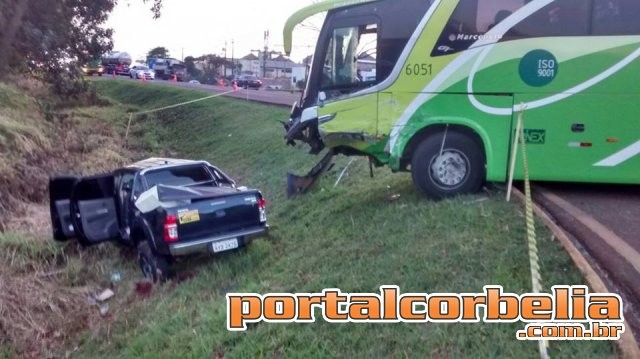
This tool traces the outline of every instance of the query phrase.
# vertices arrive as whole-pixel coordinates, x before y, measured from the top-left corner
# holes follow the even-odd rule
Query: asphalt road
[[[618,185],[562,183],[543,183],[534,187],[533,191],[535,199],[580,246],[590,263],[600,274],[601,279],[606,283],[608,288],[621,296],[625,306],[625,318],[636,336],[636,340],[640,341],[640,221],[640,185]]]
[[[258,90],[252,89],[246,89],[239,88],[238,91],[227,94],[226,96],[258,102],[266,103],[290,108],[295,102],[300,100],[301,92],[295,92],[276,90],[270,90],[263,88]],[[232,91],[233,87],[224,87],[201,84],[192,84],[185,82],[175,82],[156,79],[146,81],[146,83],[153,84],[159,84],[170,85],[180,87],[205,90],[212,93],[218,93]],[[135,81],[142,81],[129,78],[125,76],[117,76],[117,79]],[[107,80],[113,80],[112,76],[103,76],[102,79]]]
[[[546,183],[545,187],[564,199],[593,217],[623,239],[636,250],[640,252],[640,186],[636,185],[625,186],[621,185],[569,184],[552,184]]]

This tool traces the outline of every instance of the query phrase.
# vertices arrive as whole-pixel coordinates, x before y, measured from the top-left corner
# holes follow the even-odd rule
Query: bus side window
[[[640,1],[636,0],[594,0],[593,4],[592,23],[592,34],[597,36],[614,35],[640,35]]]
[[[483,39],[485,34],[516,11],[525,5],[526,0],[502,0],[498,1],[476,0],[470,0],[468,1],[460,1],[447,23],[436,44],[432,52],[431,56],[439,56],[446,55],[466,50],[474,43],[479,40]]]
[[[591,4],[591,0],[559,0],[551,3],[525,19],[516,25],[505,34],[502,41],[526,38],[546,37],[559,36],[588,36],[590,23],[589,17]]]

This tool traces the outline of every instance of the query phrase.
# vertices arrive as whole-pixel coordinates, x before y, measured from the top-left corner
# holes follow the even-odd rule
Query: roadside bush
[[[70,65],[62,69],[53,69],[46,74],[45,79],[48,83],[50,83],[55,94],[67,98],[76,99],[87,92],[89,86],[82,76],[82,74],[77,67]]]

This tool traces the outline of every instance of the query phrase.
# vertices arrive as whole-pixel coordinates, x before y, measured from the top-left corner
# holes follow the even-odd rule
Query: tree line
[[[0,0],[0,82],[13,74],[22,75],[26,74],[50,83],[57,92],[70,95],[83,91],[84,86],[78,66],[113,50],[112,30],[103,27],[118,0]],[[151,13],[154,18],[160,18],[163,0],[141,0],[145,3],[149,3]]]

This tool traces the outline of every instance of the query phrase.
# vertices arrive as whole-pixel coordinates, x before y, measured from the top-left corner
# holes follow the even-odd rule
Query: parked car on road
[[[252,238],[267,234],[268,228],[265,201],[260,191],[236,186],[236,182],[219,169],[207,162],[164,158],[149,158],[106,174],[88,177],[63,176],[51,178],[49,183],[50,209],[54,240],[61,241],[76,238],[81,245],[89,246],[108,241],[116,241],[129,247],[137,247],[140,267],[145,277],[157,282],[166,279],[170,269],[170,264],[176,257],[196,253],[208,253],[215,254],[246,246]]]
[[[144,75],[145,79],[155,79],[155,72],[147,67],[148,66],[140,65],[136,65],[132,67],[131,66],[130,74],[129,74],[131,78],[141,79]]]
[[[241,87],[246,89],[248,88],[252,88],[257,90],[261,88],[263,84],[261,80],[259,80],[256,76],[250,75],[241,75],[235,80],[237,84],[238,87]]]
[[[197,80],[191,80],[187,83],[192,84],[202,84]]]

